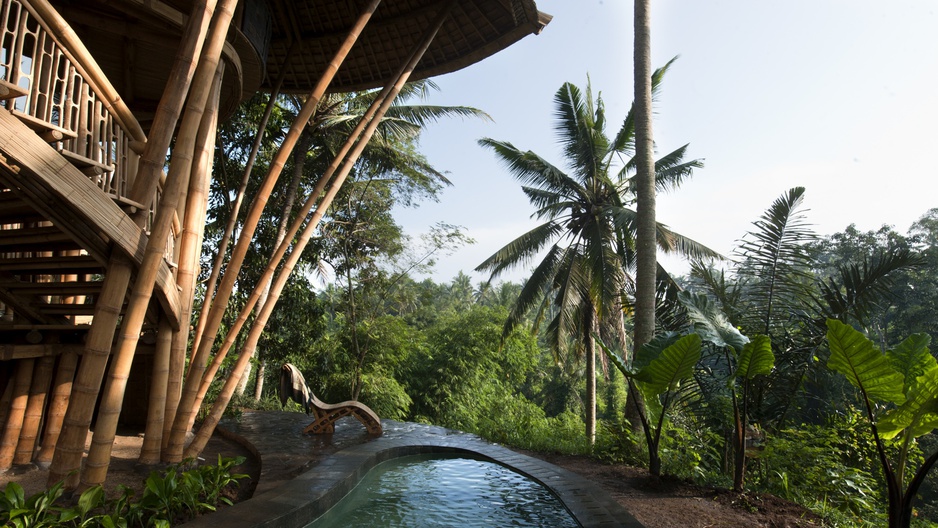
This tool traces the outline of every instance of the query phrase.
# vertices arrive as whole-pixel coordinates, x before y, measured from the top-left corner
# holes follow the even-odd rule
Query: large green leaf
[[[887,351],[887,356],[890,360],[893,367],[904,376],[904,392],[908,396],[910,388],[920,376],[929,370],[938,367],[938,362],[931,354],[928,348],[931,339],[929,335],[924,333],[918,333],[908,337],[892,350]]]
[[[873,343],[862,334],[848,325],[830,318],[827,322],[828,331],[827,335],[830,348],[830,357],[828,361],[828,367],[845,375],[850,382],[859,389],[870,399],[901,404],[906,400],[903,390],[904,380],[903,375],[894,369],[890,363],[889,358],[874,347]]]
[[[660,355],[639,371],[635,379],[642,383],[650,394],[655,395],[676,389],[682,382],[688,379],[693,375],[694,369],[700,358],[701,352],[701,337],[696,334],[690,334],[678,340],[663,350]]]
[[[912,439],[932,432],[938,425],[938,365],[926,371],[912,382],[909,389],[908,398],[902,405],[890,411],[877,421],[877,428],[882,437],[887,439],[892,438],[908,428],[907,433]]]
[[[751,380],[758,375],[768,375],[774,367],[775,358],[771,348],[771,342],[769,337],[765,335],[755,335],[750,342],[745,344],[740,352],[737,366],[736,377],[740,377]]]

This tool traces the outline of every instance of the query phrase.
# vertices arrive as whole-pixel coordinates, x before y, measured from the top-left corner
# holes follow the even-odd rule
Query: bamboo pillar
[[[450,0],[441,10],[434,23],[427,31],[422,40],[396,75],[392,85],[387,86],[379,98],[380,105],[355,147],[350,153],[327,193],[318,206],[277,277],[269,293],[270,298],[256,317],[244,348],[255,346],[289,276],[322,217],[343,184],[347,176],[372,136],[378,124],[417,65],[447,18],[456,0]],[[250,354],[241,354],[227,379],[220,393],[194,439],[185,452],[186,457],[196,457],[204,448],[221,418],[250,360]]]
[[[11,404],[13,397],[14,382],[11,378],[6,385],[4,391],[0,397],[0,437],[5,427],[6,421],[10,413]]]
[[[208,198],[210,187],[219,112],[218,101],[224,71],[223,62],[217,70],[209,100],[213,103],[202,120],[197,139],[197,156],[190,178],[178,258],[177,283],[180,289],[180,320],[186,322],[190,321],[200,266],[200,261]],[[173,336],[170,350],[166,396],[163,406],[161,441],[162,448],[167,445],[181,390],[190,327],[186,323]]]
[[[174,334],[173,330],[165,317],[161,317],[156,338],[155,350],[148,403],[148,410],[144,437],[138,462],[143,465],[153,465],[159,462],[162,439],[164,414],[170,366],[170,350]]]
[[[165,161],[165,156],[189,91],[191,82],[201,57],[202,50],[218,0],[196,0],[169,78],[165,87],[150,130],[150,135],[143,153],[140,158],[137,173],[130,194],[131,199],[145,206],[137,214],[137,224],[141,225],[147,214],[155,193]]]
[[[16,369],[15,378],[11,381],[13,385],[12,398],[6,422],[6,426],[0,439],[0,472],[9,469],[12,465],[18,441],[23,425],[29,395],[29,391],[34,369],[35,359],[20,359]]]
[[[14,464],[29,464],[32,460],[35,452],[47,396],[49,392],[53,377],[55,360],[55,356],[43,356],[37,360],[34,369],[33,379],[27,404],[24,415],[23,427],[20,433],[13,461]]]
[[[62,426],[78,362],[78,354],[74,352],[65,352],[60,356],[53,384],[53,391],[50,402],[40,450],[35,459],[36,464],[42,467],[47,468],[51,462],[53,454]]]
[[[107,362],[132,270],[130,261],[116,251],[109,262],[101,294],[96,305],[93,323],[87,339],[86,348],[77,374],[62,430],[53,458],[49,474],[49,484],[65,479],[66,488],[72,489],[78,486],[78,474],[87,435],[106,367]],[[150,188],[158,181],[169,144],[188,89],[217,0],[195,0],[171,74],[156,112],[151,132],[139,162],[131,198],[146,205],[138,218],[138,225],[143,222],[154,193]]]
[[[222,0],[217,7],[211,33],[201,57],[180,129],[176,138],[169,167],[169,173],[158,210],[146,248],[143,262],[137,276],[121,326],[120,337],[96,421],[96,426],[87,460],[81,475],[81,484],[89,487],[103,483],[106,476],[124,394],[140,333],[165,250],[166,244],[183,190],[187,188],[198,133],[219,64],[222,50],[237,0]],[[218,104],[217,100],[210,102],[213,106]]]
[[[49,472],[49,485],[64,479],[67,488],[75,488],[78,483],[78,473],[97,398],[110,352],[113,339],[131,272],[130,262],[120,252],[115,252],[104,280],[95,310],[94,321],[88,334],[85,348],[72,389],[61,432],[55,450]]]
[[[283,141],[282,145],[272,161],[269,171],[245,220],[241,235],[233,250],[232,255],[206,320],[203,334],[198,337],[200,345],[192,356],[166,454],[168,462],[177,462],[181,460],[185,439],[198,408],[195,403],[207,359],[210,353],[229,299],[258,222],[275,184],[291,151],[339,67],[379,4],[381,0],[371,0],[369,6],[365,8],[308,98]]]

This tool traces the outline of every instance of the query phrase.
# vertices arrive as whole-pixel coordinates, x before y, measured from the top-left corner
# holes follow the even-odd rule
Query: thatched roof
[[[258,90],[270,90],[281,73],[285,71],[283,92],[306,93],[314,86],[368,0],[241,0],[233,22],[226,58],[228,65],[222,96],[223,114]],[[181,28],[195,1],[191,0],[51,0],[79,35],[112,83],[144,125],[160,97],[179,42]],[[538,33],[552,18],[537,11],[534,0],[457,0],[448,19],[411,78],[415,80],[455,71],[488,57],[528,35]],[[381,86],[401,64],[447,0],[383,0],[330,86],[330,91],[350,91]]]
[[[263,88],[269,88],[282,70],[286,69],[284,91],[305,91],[316,82],[325,64],[334,54],[365,1],[352,2],[345,0],[282,0],[272,3],[273,31],[266,63],[267,76],[263,83]],[[538,12],[533,0],[458,0],[450,16],[412,76],[414,80],[452,72],[479,61],[507,47],[528,35],[537,33],[550,21],[550,16]],[[333,84],[334,92],[380,87],[405,60],[409,51],[419,40],[445,2],[440,0],[385,0],[378,8],[346,62],[340,69]],[[299,42],[291,57],[289,51],[294,42]]]

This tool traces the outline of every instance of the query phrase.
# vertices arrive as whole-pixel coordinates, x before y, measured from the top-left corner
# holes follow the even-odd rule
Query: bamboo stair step
[[[69,130],[47,122],[25,113],[15,110],[11,110],[11,113],[22,122],[34,131],[48,143],[50,143],[68,138],[76,138],[77,134]]]
[[[92,295],[100,293],[103,282],[98,281],[90,282],[79,281],[63,282],[29,282],[5,280],[0,280],[0,289],[5,289],[20,295],[47,295],[52,296],[56,295],[68,297],[84,295]]]
[[[102,163],[92,159],[65,149],[63,149],[58,152],[73,164],[77,168],[87,175],[90,173],[101,174],[114,171],[116,166]]]
[[[28,93],[25,89],[10,82],[4,79],[0,79],[0,100],[8,100],[13,99],[27,95]]]
[[[87,315],[89,316],[94,315],[95,304],[46,304],[35,307],[44,314],[49,315],[63,316],[80,315]]]
[[[18,258],[0,258],[0,272],[21,275],[77,274],[88,274],[103,273],[105,267],[92,257],[88,255],[75,256],[38,257]]]
[[[0,249],[7,252],[34,251],[38,250],[47,251],[81,249],[72,238],[54,226],[0,230]]]

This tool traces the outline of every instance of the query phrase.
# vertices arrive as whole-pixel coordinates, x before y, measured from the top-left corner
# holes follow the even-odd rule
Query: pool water
[[[380,464],[370,471],[356,488],[319,519],[310,524],[306,528],[355,528],[494,527],[540,527],[575,528],[579,526],[559,500],[539,483],[495,463],[465,458],[442,458],[438,455],[418,455],[399,458]]]

